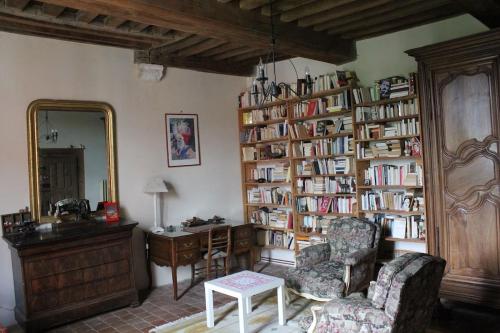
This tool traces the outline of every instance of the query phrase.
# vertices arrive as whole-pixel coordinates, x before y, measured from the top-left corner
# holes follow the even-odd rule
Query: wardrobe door
[[[431,70],[434,121],[426,125],[433,127],[431,140],[433,148],[426,160],[433,161],[424,167],[436,169],[428,171],[428,177],[432,177],[433,188],[429,200],[433,200],[436,243],[434,251],[447,260],[447,265],[441,293],[443,297],[500,307],[500,193],[499,138],[500,125],[499,112],[499,75],[498,58],[492,57],[480,60],[465,62]]]

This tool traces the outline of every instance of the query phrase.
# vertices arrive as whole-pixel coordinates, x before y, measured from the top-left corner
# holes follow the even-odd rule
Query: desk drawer
[[[176,248],[178,252],[193,249],[199,249],[200,245],[199,242],[199,238],[195,236],[196,237],[183,237],[179,239],[176,240]]]
[[[251,239],[243,239],[241,240],[237,240],[234,245],[234,252],[237,253],[243,251],[249,251],[247,250],[251,249],[252,245]]]
[[[252,226],[250,225],[246,226],[242,226],[235,228],[234,236],[235,240],[238,240],[251,239],[254,231]]]
[[[177,255],[177,265],[187,265],[192,263],[196,263],[199,260],[200,256],[200,252],[199,247],[195,249],[188,250],[186,251],[178,252]]]

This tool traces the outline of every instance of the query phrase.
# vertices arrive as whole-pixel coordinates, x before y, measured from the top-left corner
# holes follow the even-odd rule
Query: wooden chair
[[[191,265],[192,277],[192,281],[194,281],[196,276],[204,275],[208,279],[212,279],[212,273],[214,273],[217,278],[219,270],[222,266],[218,265],[218,259],[223,259],[223,269],[224,275],[228,275],[230,270],[231,244],[231,226],[227,225],[210,228],[208,234],[208,240],[206,249],[203,246],[203,241],[201,250],[204,252],[203,259],[206,263],[205,267],[196,268],[194,263]],[[202,274],[204,270],[206,274]]]

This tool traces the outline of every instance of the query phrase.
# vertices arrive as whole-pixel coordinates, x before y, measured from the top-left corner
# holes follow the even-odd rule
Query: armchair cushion
[[[325,261],[314,265],[300,268],[290,269],[285,273],[286,286],[300,293],[308,294],[320,298],[330,299],[342,297],[345,289],[345,284],[343,280],[345,266],[343,263],[334,261]]]
[[[360,249],[376,247],[375,242],[377,231],[377,225],[374,223],[364,219],[354,218],[347,218],[345,219],[340,219],[333,222],[328,230],[327,235],[331,249],[330,259],[337,261],[344,261],[347,254],[355,252]]]
[[[326,243],[321,243],[323,244],[318,244],[306,247],[300,250],[300,254],[296,256],[296,267],[298,268],[311,266],[321,262],[329,260],[330,254],[330,246]]]
[[[374,308],[369,299],[363,298],[345,298],[332,301],[326,303],[321,312],[315,332],[322,333],[340,332],[347,333],[361,332],[380,333],[387,333],[391,332],[392,321],[383,310]]]
[[[366,262],[371,262],[376,260],[377,249],[373,248],[364,248],[348,254],[346,255],[344,263],[347,265],[353,266]]]

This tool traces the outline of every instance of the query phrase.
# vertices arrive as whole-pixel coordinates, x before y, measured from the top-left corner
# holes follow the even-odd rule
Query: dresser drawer
[[[180,265],[187,265],[192,263],[196,263],[199,260],[200,256],[200,252],[199,248],[195,248],[190,250],[178,252],[176,257],[177,259],[177,264]]]
[[[176,240],[176,248],[178,252],[193,249],[199,249],[200,246],[198,237],[194,236],[195,237],[183,237]]]

